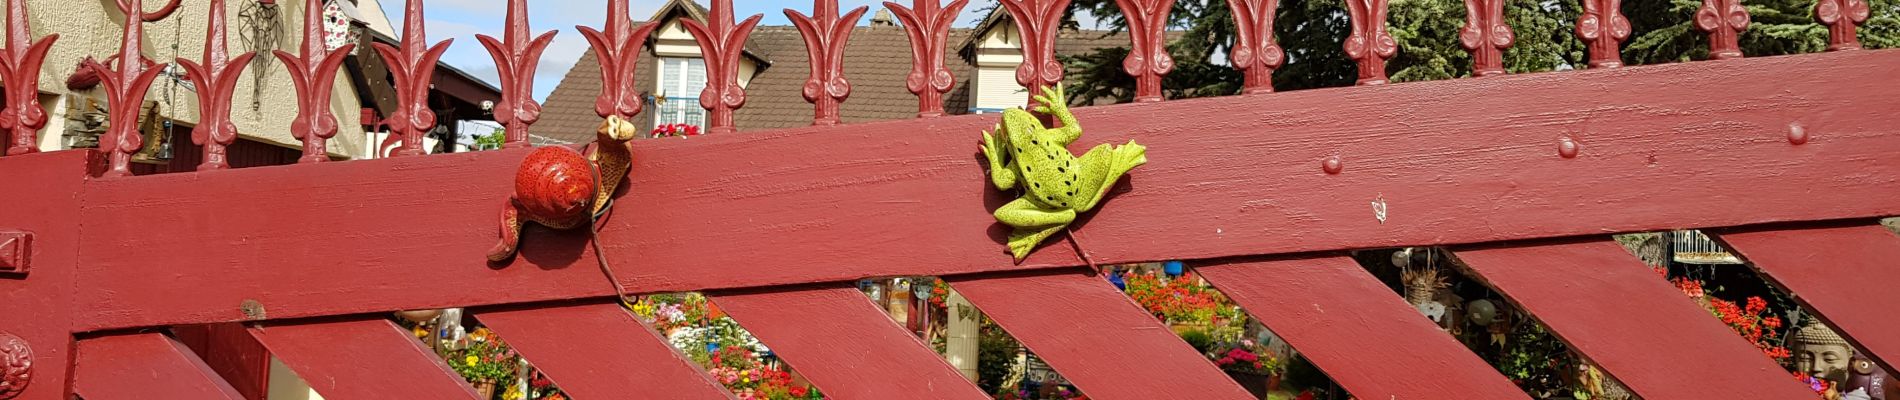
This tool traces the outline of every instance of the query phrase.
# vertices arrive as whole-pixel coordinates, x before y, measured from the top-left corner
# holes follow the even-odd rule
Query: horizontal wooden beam
[[[1103,208],[1076,227],[1097,262],[1112,263],[1481,242],[1650,230],[1900,215],[1900,86],[1875,83],[1900,81],[1900,51],[1859,51],[1306,91],[1078,109],[1086,134],[1076,148],[1135,140],[1150,147],[1149,164],[1136,170]],[[240,304],[254,300],[276,318],[611,296],[581,234],[530,230],[522,256],[512,266],[491,269],[482,256],[497,238],[496,220],[524,151],[501,151],[100,180],[85,185],[77,299],[79,330],[241,320]],[[996,123],[996,117],[976,115],[637,142],[631,184],[600,237],[623,282],[635,292],[666,292],[840,281],[872,276],[949,275],[1079,265],[1066,245],[1048,246],[1018,266],[1004,253],[1003,230],[989,214],[1007,198],[988,186],[978,153],[979,131]],[[1323,172],[1322,160],[1342,160],[1340,174]],[[1565,140],[1574,145],[1574,159],[1559,154]]]

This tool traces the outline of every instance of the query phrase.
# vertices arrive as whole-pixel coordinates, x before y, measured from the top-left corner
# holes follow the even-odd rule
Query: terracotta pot
[[[478,393],[481,400],[489,400],[494,398],[496,393],[497,385],[496,381],[492,380],[482,380],[474,383],[474,386]]]
[[[1250,393],[1254,399],[1267,399],[1268,394],[1278,388],[1279,380],[1279,376],[1230,371],[1225,372]]]
[[[442,314],[442,310],[422,310],[400,311],[396,313],[398,317],[413,323],[424,323],[434,319]]]

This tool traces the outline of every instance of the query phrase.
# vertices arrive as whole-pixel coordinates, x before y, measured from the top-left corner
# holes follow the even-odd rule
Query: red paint
[[[199,111],[198,125],[193,128],[192,142],[203,147],[203,164],[198,165],[198,170],[216,170],[229,168],[226,149],[237,139],[237,129],[230,116],[234,93],[239,77],[255,56],[255,52],[247,52],[234,58],[228,57],[226,35],[225,0],[212,0],[210,7],[203,65],[180,58],[176,62],[183,67],[191,81],[196,83]]]
[[[1228,4],[1236,24],[1236,41],[1233,51],[1234,67],[1242,72],[1244,79],[1244,93],[1249,94],[1269,93],[1273,91],[1272,80],[1273,71],[1285,63],[1284,50],[1276,43],[1274,25],[1278,4],[1278,0],[1228,0]]]
[[[323,39],[323,17],[321,12],[304,12],[303,39],[300,56],[281,50],[275,50],[273,54],[287,65],[286,69],[298,94],[298,112],[290,127],[292,135],[303,142],[304,155],[299,163],[319,163],[329,161],[326,140],[335,136],[339,129],[337,120],[330,108],[333,91],[331,85],[341,64],[354,49],[355,44],[346,44],[331,52],[327,49]],[[317,0],[305,0],[304,10],[321,10],[324,2]]]
[[[501,101],[495,106],[494,117],[504,128],[504,148],[524,148],[530,146],[528,140],[530,127],[538,121],[542,110],[541,106],[534,98],[534,86],[537,68],[544,51],[558,32],[549,31],[538,36],[530,35],[527,0],[509,0],[503,41],[484,34],[479,34],[475,37],[487,50],[494,60],[502,93]],[[609,18],[630,18],[623,13]],[[596,49],[596,55],[607,54]],[[626,0],[612,0],[623,4]]]
[[[393,141],[401,144],[392,156],[417,156],[427,154],[427,150],[423,149],[423,135],[436,128],[437,117],[430,108],[429,99],[437,62],[454,40],[447,40],[431,45],[427,41],[423,4],[421,0],[407,0],[405,8],[405,21],[400,48],[381,43],[373,43],[373,47],[389,65],[389,69],[397,94],[397,109],[384,122],[391,132],[390,137],[378,148],[389,148]],[[317,81],[327,83],[328,79]]]
[[[954,0],[946,5],[940,5],[940,0],[913,0],[913,7],[907,8],[894,2],[884,2],[885,6],[900,20],[909,37],[912,51],[912,70],[906,79],[907,89],[919,97],[919,117],[924,118],[942,116],[944,111],[943,96],[955,86],[956,78],[945,64],[946,44],[950,31],[961,11],[967,4],[968,0]]]
[[[896,321],[849,282],[798,288],[711,293],[718,308],[734,318],[830,398],[853,399],[926,398],[933,399],[990,399],[983,391],[967,380],[929,346]]]
[[[1725,59],[1742,58],[1743,54],[1739,47],[1738,40],[1739,33],[1746,29],[1750,22],[1750,16],[1740,0],[1702,0],[1702,5],[1695,14],[1695,27],[1708,34],[1711,58],[1719,60]]]
[[[0,107],[0,129],[10,134],[12,140],[8,147],[2,155],[18,155],[38,152],[37,131],[45,127],[47,116],[43,107],[38,102],[40,72],[47,53],[60,36],[54,33],[36,41],[32,35],[26,0],[7,0],[8,14],[6,29],[7,39],[5,48],[0,50],[0,83],[4,84],[6,104]]]
[[[74,358],[72,321],[79,309],[73,305],[78,244],[81,238],[77,221],[81,206],[73,194],[80,190],[89,173],[102,167],[98,153],[86,151],[63,151],[0,157],[0,187],[30,189],[13,191],[0,202],[0,221],[5,221],[6,228],[34,232],[35,242],[30,275],[0,273],[0,332],[18,337],[30,350],[33,364],[29,383],[17,398],[27,400],[70,400],[71,371]],[[16,359],[6,364],[23,364]]]
[[[1048,271],[993,274],[948,278],[953,288],[1091,398],[1108,400],[1177,398],[1184,399],[1248,399],[1249,393],[1106,280],[1081,267]]]
[[[1900,260],[1900,238],[1879,224],[1864,225],[1750,229],[1722,233],[1719,239],[1743,256],[1776,285],[1797,294],[1796,299],[1812,309],[1870,356],[1890,371],[1900,363],[1900,321],[1894,318],[1893,310],[1900,309],[1900,297],[1869,294],[1888,293],[1895,287],[1900,287],[1900,269],[1893,268],[1893,260]]]
[[[1856,50],[1861,48],[1857,35],[1857,27],[1869,18],[1871,10],[1866,0],[1818,0],[1814,12],[1816,20],[1829,27],[1829,51]]]
[[[735,25],[731,0],[713,0],[708,22],[703,23],[690,18],[679,20],[688,32],[694,36],[701,51],[707,73],[707,86],[699,96],[699,104],[709,111],[708,124],[708,133],[731,133],[735,131],[732,113],[746,104],[746,92],[738,83],[739,68],[743,60],[746,41],[763,16],[754,15]]]
[[[1606,238],[1580,242],[1550,242],[1458,251],[1457,255],[1478,277],[1538,319],[1574,350],[1601,367],[1636,394],[1648,399],[1796,399],[1815,395],[1789,376],[1788,372],[1719,321],[1618,244]]]
[[[1038,88],[1055,87],[1061,83],[1066,69],[1055,56],[1056,39],[1061,29],[1062,20],[1071,0],[997,0],[1003,9],[1008,12],[1021,34],[1023,62],[1016,70],[1016,82],[1028,89],[1028,103],[1032,108],[1038,104],[1034,97],[1043,92]]]
[[[1529,399],[1520,389],[1427,318],[1349,257],[1239,261],[1211,266],[1196,266],[1195,271],[1248,311],[1356,397],[1366,399],[1394,398],[1409,399]]]
[[[116,66],[110,67],[88,58],[82,62],[83,67],[94,71],[100,78],[107,94],[108,114],[111,121],[139,121],[147,93],[154,80],[164,71],[143,55],[143,21],[156,21],[164,18],[177,8],[179,0],[170,0],[170,4],[157,13],[148,14],[142,8],[143,0],[115,0],[120,11],[126,15],[120,51],[115,57],[118,61]],[[145,146],[137,124],[109,124],[107,131],[99,137],[100,148],[109,154],[110,169],[107,176],[130,176],[129,164],[132,156]]]
[[[593,163],[579,152],[564,146],[547,146],[533,149],[516,173],[514,194],[504,207],[501,216],[501,241],[488,253],[490,262],[502,262],[513,256],[519,247],[521,230],[526,221],[557,229],[569,229],[591,222],[600,180]]]
[[[1346,54],[1358,64],[1358,85],[1383,84],[1387,82],[1386,61],[1396,55],[1398,48],[1395,40],[1387,30],[1388,0],[1346,0],[1351,22],[1351,32],[1345,43]]]
[[[1163,78],[1174,69],[1174,61],[1167,48],[1164,34],[1170,20],[1169,15],[1174,6],[1175,0],[1115,0],[1116,4],[1125,17],[1132,45],[1130,52],[1123,64],[1123,71],[1137,79],[1136,102],[1154,102],[1163,100],[1161,83]]]
[[[632,120],[642,109],[643,103],[634,83],[638,76],[638,61],[648,37],[658,25],[653,23],[643,23],[636,29],[630,19],[627,0],[608,0],[607,20],[604,32],[585,26],[576,27],[587,40],[597,57],[602,72],[603,86],[595,104],[595,111],[601,117],[618,116],[626,120]]]
[[[336,399],[448,399],[477,399],[477,393],[463,378],[448,368],[442,359],[407,332],[388,320],[379,318],[328,322],[270,323],[251,329],[251,333],[284,364],[302,377],[321,396]]]
[[[815,113],[813,125],[822,126],[836,125],[840,122],[839,107],[850,96],[851,86],[844,76],[844,49],[858,21],[869,8],[861,6],[840,17],[837,0],[814,0],[813,16],[808,17],[790,8],[784,10],[786,16],[798,30],[807,48],[811,74],[802,90],[802,95],[807,101],[815,104]]]
[[[479,312],[475,315],[572,397],[586,399],[643,398],[666,399],[732,399],[723,386],[705,374],[699,365],[677,352],[660,333],[641,323],[616,303],[585,303],[516,308]]]
[[[175,326],[171,328],[171,336],[196,354],[211,370],[215,372],[247,399],[263,399],[267,398],[270,379],[271,357],[268,350],[251,335],[244,323],[210,324]]]
[[[1465,0],[1467,11],[1466,24],[1460,32],[1460,44],[1470,52],[1473,60],[1473,76],[1499,75],[1506,72],[1502,64],[1502,53],[1512,46],[1515,39],[1514,34],[1506,21],[1504,10],[1506,0]]]
[[[73,393],[89,400],[152,399],[156,398],[177,399],[220,399],[239,400],[246,399],[199,358],[183,345],[167,336],[156,333],[142,333],[119,336],[109,336],[79,341],[77,367],[74,373]]]
[[[1076,227],[1099,264],[1512,240],[1899,214],[1900,186],[1867,183],[1900,175],[1900,141],[1881,134],[1900,121],[1900,88],[1856,83],[1900,81],[1900,52],[1861,51],[1432,82],[1075,109],[1092,130],[1080,146],[1138,140],[1156,150],[1148,170],[1115,193],[1115,204]],[[300,317],[611,296],[582,233],[529,229],[530,239],[511,267],[491,272],[483,255],[494,243],[498,201],[508,197],[525,150],[518,150],[92,181],[62,200],[85,205],[64,223],[87,226],[88,238],[66,253],[81,256],[78,321],[86,330],[242,319],[234,305],[250,297],[271,305],[274,317]],[[1002,252],[991,208],[1004,194],[989,193],[970,138],[996,123],[995,116],[956,116],[633,143],[634,169],[619,204],[639,204],[641,212],[618,212],[601,227],[602,248],[612,260],[648,260],[618,271],[635,294],[855,280],[867,276],[933,276],[1066,267],[1078,262],[1069,246],[1047,246],[1018,267]],[[1829,115],[1806,123],[1811,132],[1838,132],[1794,148],[1783,139],[1789,121]],[[1557,156],[1556,139],[1567,131],[1586,146],[1586,156],[1567,160]],[[1349,174],[1324,175],[1319,160],[1349,153]],[[1442,101],[1444,94],[1482,91],[1493,99],[1481,105]],[[1787,76],[1831,76],[1827,82],[1786,85]],[[1369,203],[1384,198],[1390,217],[1381,224]],[[827,260],[772,268],[788,256]],[[1671,187],[1676,196],[1652,196],[1653,187]],[[190,297],[152,281],[192,288]],[[433,282],[430,290],[390,282]],[[363,202],[364,197],[431,201]],[[150,235],[150,226],[168,226],[165,235]],[[1408,118],[1387,118],[1396,109],[1406,109]],[[1222,134],[1182,135],[1213,128]]]
[[[1576,30],[1577,36],[1589,45],[1589,65],[1593,68],[1610,68],[1623,66],[1620,50],[1621,42],[1626,40],[1633,31],[1629,21],[1620,11],[1621,0],[1581,0],[1584,9],[1579,18]]]

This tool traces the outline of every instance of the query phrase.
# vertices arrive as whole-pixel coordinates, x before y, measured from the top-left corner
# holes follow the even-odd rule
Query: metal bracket
[[[0,274],[15,274],[22,275],[28,272],[30,265],[32,250],[33,233],[18,231],[0,231]]]

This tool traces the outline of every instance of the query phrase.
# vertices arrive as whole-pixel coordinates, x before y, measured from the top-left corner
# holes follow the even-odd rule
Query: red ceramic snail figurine
[[[515,195],[502,211],[501,226],[501,241],[487,254],[491,262],[505,262],[517,252],[522,227],[526,221],[557,229],[570,229],[590,224],[604,212],[612,196],[627,175],[631,165],[631,155],[628,142],[639,134],[633,124],[618,117],[609,117],[599,128],[597,141],[588,148],[586,155],[571,148],[559,146],[541,147],[529,154],[520,167],[515,178]]]

